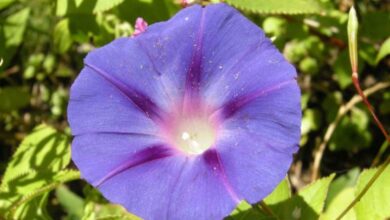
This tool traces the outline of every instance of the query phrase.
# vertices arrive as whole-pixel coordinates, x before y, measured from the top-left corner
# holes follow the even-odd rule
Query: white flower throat
[[[175,127],[174,131],[175,135],[174,136],[174,140],[176,147],[188,154],[195,155],[201,154],[211,147],[215,141],[216,132],[212,124],[206,118],[202,117],[193,117],[195,118],[189,117],[191,118],[183,118],[179,120]]]

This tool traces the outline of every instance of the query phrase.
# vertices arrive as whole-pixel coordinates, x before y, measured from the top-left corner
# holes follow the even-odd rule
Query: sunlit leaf
[[[82,219],[83,220],[97,220],[101,219],[101,220],[105,219],[114,220],[140,220],[142,219],[128,212],[121,206],[113,204],[102,204],[91,202],[90,202],[85,206],[84,215]]]
[[[109,0],[111,1],[103,0],[97,0],[96,3],[96,4],[93,10],[94,13],[108,10],[114,8],[116,6],[117,6],[123,2],[125,0]]]
[[[239,9],[250,12],[254,13],[263,14],[320,14],[325,12],[325,8],[323,6],[320,1],[314,0],[255,0],[257,1],[249,0],[226,0],[225,2]]]
[[[310,132],[311,131],[319,129],[321,122],[321,116],[320,112],[316,109],[306,109],[304,112],[302,121],[301,130],[302,134],[306,134]]]
[[[5,20],[1,19],[0,32],[0,58],[3,62],[1,67],[7,67],[10,62],[15,52],[17,47],[22,43],[28,19],[30,13],[30,9],[26,7],[12,14],[4,19]]]
[[[304,206],[301,212],[302,214],[302,219],[309,219],[309,215],[305,214],[310,212],[304,208],[309,208],[317,214],[319,215],[322,211],[324,206],[328,191],[329,186],[335,175],[333,174],[329,176],[321,179],[305,187],[298,192],[298,195],[303,198],[303,199],[308,206],[308,207]]]
[[[348,204],[350,204],[354,198],[354,193],[355,191],[353,187],[347,187],[342,190],[332,201],[326,211],[320,216],[320,220],[333,220],[335,219],[344,211]],[[356,220],[356,215],[354,210],[352,208],[343,218],[343,220]]]
[[[384,58],[388,55],[390,54],[390,38],[386,38],[388,39],[382,44],[380,49],[377,55],[376,60],[375,62],[378,63]]]
[[[59,53],[64,53],[69,49],[72,44],[72,40],[69,28],[69,21],[68,19],[64,19],[57,23],[57,24],[54,29],[54,35],[53,42],[55,47]]]
[[[65,135],[58,132],[51,127],[43,124],[35,128],[32,133],[25,138],[20,145],[9,163],[3,178],[3,183],[8,181],[29,170],[35,170],[58,171],[66,167],[70,161],[70,151],[69,138]]]
[[[279,203],[290,198],[291,196],[291,190],[287,179],[284,179],[283,181],[279,183],[279,185],[275,188],[273,192],[264,199],[264,201],[267,205],[271,205]]]
[[[228,218],[228,219],[235,220],[245,220],[258,219],[263,220],[270,219],[268,220],[274,219],[260,209],[259,204],[251,205],[246,202],[247,201],[242,201],[231,214]],[[289,199],[291,196],[291,191],[287,179],[284,179],[274,190],[273,192],[264,199],[264,203],[271,207],[276,204],[277,204]]]
[[[96,13],[108,10],[113,8],[124,2],[124,0],[93,0],[95,1],[87,0],[57,0],[56,10],[56,14],[60,16],[63,16],[67,14],[78,13]]]
[[[328,190],[329,185],[335,175],[331,175],[331,176],[318,180],[315,182],[302,188],[297,194],[293,196],[289,199],[270,206],[279,219],[298,219],[313,220],[317,220],[319,216],[322,211]]]
[[[30,13],[30,9],[29,8],[25,8],[13,14],[6,18],[4,27],[4,31],[6,43],[6,47],[15,46],[19,45],[23,40],[24,33],[26,28],[27,21]]]
[[[61,205],[65,210],[68,214],[68,217],[73,220],[80,219],[82,218],[84,206],[84,200],[77,195],[73,192],[69,190],[66,186],[62,185],[56,188],[56,197]]]
[[[18,207],[13,215],[14,220],[15,219],[34,219],[45,220],[49,220],[53,219],[49,216],[47,209],[47,202],[49,195],[49,193],[45,193],[45,194],[32,199],[31,201],[24,203]]]
[[[26,172],[7,181],[2,183],[0,190],[0,215],[6,216],[11,219],[20,219],[20,215],[24,215],[31,212],[31,206],[36,206],[38,201],[42,206],[40,209],[44,210],[45,201],[41,201],[40,198],[48,198],[44,196],[62,183],[81,178],[78,171],[70,170],[57,171],[57,172],[41,170],[40,172],[34,171]],[[36,212],[35,215],[40,215],[43,213]]]
[[[354,168],[350,170],[346,173],[347,174],[342,175],[337,178],[330,184],[327,199],[327,204],[332,201],[335,197],[337,197],[340,192],[344,189],[348,187],[352,187],[355,186],[356,183],[359,176],[360,172],[359,168]]]
[[[373,220],[378,220],[387,219],[390,215],[390,211],[389,207],[390,201],[390,166],[388,166],[374,183],[371,187],[356,205],[355,207],[356,215],[358,220],[364,220],[368,219]],[[359,178],[356,188],[355,196],[359,194],[367,184],[373,176],[378,169],[377,168],[373,169],[370,169],[363,171]]]
[[[262,212],[258,206],[258,205],[253,206],[249,204],[245,201],[241,201],[241,202],[231,214],[227,219],[228,220],[249,220],[253,219],[266,220],[270,220],[273,218],[271,218]]]
[[[12,3],[16,2],[16,0],[1,0],[0,3],[0,10],[5,8],[11,4]]]

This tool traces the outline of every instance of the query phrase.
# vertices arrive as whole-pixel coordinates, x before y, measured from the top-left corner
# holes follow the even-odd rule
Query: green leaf
[[[99,26],[97,22],[97,16],[90,14],[71,14],[68,16],[69,20],[69,29],[72,39],[77,42],[82,43],[89,42],[91,36],[98,35],[100,34],[100,30]]]
[[[369,147],[372,140],[372,135],[368,127],[370,121],[368,113],[366,111],[356,107],[351,109],[350,115],[347,115],[342,118],[333,135],[330,141],[329,145],[329,149],[333,151],[341,150],[345,150],[356,151],[360,149]]]
[[[328,93],[327,94],[321,105],[322,109],[326,109],[326,120],[329,124],[330,123],[335,120],[336,117],[341,104],[342,104],[342,93],[339,91],[334,91],[336,92]]]
[[[311,131],[319,129],[321,124],[321,113],[316,109],[306,109],[304,112],[302,121],[301,130],[302,134],[306,134],[310,132]]]
[[[1,22],[0,29],[0,58],[3,59],[3,63],[0,69],[7,67],[11,60],[15,52],[17,47],[22,43],[28,19],[30,12],[30,8],[25,8],[21,10],[14,13],[7,17]]]
[[[151,1],[129,0],[125,0],[121,6],[117,8],[118,10],[118,17],[122,20],[131,22],[135,22],[136,18],[140,16],[142,11],[142,16],[149,24],[153,24],[152,23],[169,19],[172,15],[176,13],[180,8],[179,4],[174,4],[174,1],[170,0],[157,0]]]
[[[93,202],[89,202],[85,207],[84,211],[84,215],[82,219],[83,220],[140,220],[142,219],[128,212],[121,206],[113,204],[101,204]]]
[[[5,8],[9,6],[10,4],[15,2],[17,0],[1,0],[0,3],[0,10]]]
[[[264,201],[267,205],[271,205],[279,203],[290,198],[291,196],[291,190],[288,182],[287,179],[284,179],[274,190],[273,192],[264,199]]]
[[[96,0],[86,0],[82,1],[76,0],[57,0],[56,5],[56,15],[59,16],[63,16],[73,14],[92,14],[95,4],[96,4]]]
[[[225,2],[241,10],[247,11],[252,13],[261,14],[317,14],[321,14],[325,13],[325,9],[321,2],[317,0],[254,0],[225,0]]]
[[[14,46],[18,46],[23,40],[23,38],[27,23],[30,12],[30,8],[25,8],[13,14],[6,18],[4,26],[4,31],[6,43],[5,42],[6,47]]]
[[[365,42],[359,42],[358,55],[362,60],[366,61],[369,65],[374,66],[376,65],[376,59],[377,51],[374,44]]]
[[[319,216],[322,211],[327,194],[329,185],[335,175],[331,175],[331,176],[321,179],[303,188],[295,195],[290,198],[289,197],[286,183],[282,183],[278,187],[278,191],[274,192],[282,193],[283,196],[279,196],[278,201],[272,201],[269,205],[273,212],[280,220],[285,219],[296,219],[313,220],[317,220]]]
[[[335,75],[334,75],[341,88],[341,89],[345,89],[347,87],[352,84],[351,73],[348,55],[348,51],[346,50],[342,50],[344,51],[340,52],[333,66],[333,68]]]
[[[78,7],[82,4],[84,0],[75,0],[76,7]]]
[[[81,14],[79,13],[89,14],[101,12],[109,10],[119,5],[125,1],[123,0],[71,0],[57,0],[56,9],[56,15],[61,16],[63,16],[69,14]]]
[[[47,203],[49,195],[49,193],[45,193],[45,194],[32,199],[31,201],[24,203],[16,209],[14,214],[13,215],[13,219],[33,219],[46,220],[50,220],[52,219],[49,215],[47,211]]]
[[[350,170],[345,174],[337,178],[330,184],[329,189],[327,200],[327,204],[329,203],[344,189],[348,187],[352,187],[355,186],[356,183],[359,176],[360,172],[359,168],[354,168]]]
[[[249,204],[245,201],[241,201],[241,202],[236,208],[230,215],[230,216],[225,219],[230,220],[249,220],[253,219],[264,220],[273,219],[263,213],[262,212],[258,207],[256,204],[254,207]]]
[[[381,113],[384,114],[389,114],[390,112],[390,91],[388,91],[383,93],[383,99],[384,99],[382,103],[380,104],[380,108],[379,108]]]
[[[333,220],[337,218],[353,200],[354,199],[355,191],[353,187],[347,187],[342,190],[332,201],[329,206],[324,213],[320,216],[320,220]],[[356,215],[354,210],[352,208],[343,218],[343,220],[356,220]]]
[[[390,54],[390,36],[381,46],[381,47],[377,55],[375,63],[378,64],[379,62],[380,61],[388,55]]]
[[[96,4],[93,10],[94,13],[105,11],[114,8],[116,6],[117,6],[123,2],[125,0],[109,0],[111,1],[103,0],[97,0]]]
[[[70,0],[57,0],[56,3],[56,15],[59,16],[63,16],[67,13],[68,7],[68,1]],[[76,4],[78,8],[80,6]]]
[[[37,170],[54,171],[52,172],[58,171],[66,167],[70,161],[70,151],[69,138],[65,135],[58,132],[50,126],[42,124],[38,126],[26,137],[24,139],[13,156],[10,162],[9,162],[3,178],[3,184],[10,180],[18,177],[19,175],[32,170]]]
[[[22,87],[15,87],[11,86],[13,87],[5,87],[1,89],[0,90],[0,113],[1,111],[5,112],[9,112],[15,110],[25,107],[29,104],[30,96],[29,92],[24,88]]]
[[[18,215],[22,215],[33,212],[36,215],[40,215],[41,213],[31,211],[30,208],[36,204],[39,199],[61,184],[70,181],[81,178],[78,171],[70,170],[57,171],[55,172],[42,170],[38,172],[34,171],[29,171],[19,175],[10,180],[9,179],[5,184],[4,181],[0,189],[0,215],[6,216],[10,219],[23,219]],[[41,200],[39,204],[44,204]],[[44,211],[44,206],[40,208]]]
[[[390,35],[390,25],[388,25],[390,22],[390,14],[388,11],[384,10],[383,11],[375,10],[376,11],[371,11],[367,13],[362,16],[361,29],[359,32],[361,36],[359,37],[365,37],[371,39],[372,41],[381,40],[382,40],[389,37]]]
[[[83,214],[84,206],[84,200],[81,198],[76,194],[69,190],[65,185],[62,185],[56,188],[56,197],[61,205],[63,206],[65,210],[68,214],[69,219],[75,220],[77,219],[81,219]]]
[[[265,213],[260,209],[258,204],[252,206],[245,201],[242,201],[231,214],[229,218],[227,219],[237,220],[266,219],[273,219]],[[287,179],[284,179],[284,180],[280,182],[278,186],[275,188],[273,192],[264,199],[264,201],[268,206],[280,203],[284,201],[289,199],[291,196],[291,191]]]
[[[281,219],[298,219],[313,220],[317,220],[319,216],[322,211],[326,197],[328,189],[330,183],[334,177],[334,175],[330,176],[319,180],[307,186],[306,186],[299,191],[297,195],[295,195],[290,199],[277,204],[271,206],[271,208],[274,212]]]
[[[72,44],[72,40],[69,28],[69,19],[64,19],[57,23],[57,24],[54,29],[54,31],[53,42],[56,49],[59,53],[64,53],[69,49]]]
[[[371,187],[361,199],[355,206],[356,215],[358,220],[364,220],[368,219],[373,220],[378,220],[387,219],[390,215],[390,211],[389,207],[390,201],[390,166],[388,166],[373,184]],[[359,178],[356,188],[355,196],[359,194],[367,184],[378,169],[376,168],[374,169],[370,169],[363,171]]]
[[[328,191],[329,186],[335,175],[333,174],[329,176],[321,179],[305,187],[299,191],[298,195],[301,196],[306,203],[316,214],[320,214],[322,211],[324,206]],[[304,208],[306,207],[303,207],[302,212],[302,219],[310,219],[305,217],[306,210]]]

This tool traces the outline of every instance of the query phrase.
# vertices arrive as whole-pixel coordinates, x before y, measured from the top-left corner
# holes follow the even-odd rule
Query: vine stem
[[[352,78],[353,84],[357,92],[361,99],[368,109],[374,120],[376,124],[379,128],[387,141],[390,143],[390,139],[388,134],[383,125],[379,119],[376,115],[374,109],[368,100],[366,94],[362,90],[359,83],[358,72],[358,45],[357,41],[358,29],[358,21],[355,9],[352,6],[349,13],[347,32],[348,32],[348,36],[349,54],[352,72]],[[332,124],[330,124],[327,130],[323,141],[320,145],[315,155],[312,172],[311,180],[313,181],[317,179],[319,175],[319,168],[322,157],[327,144],[341,118],[345,113],[341,107],[335,120]]]
[[[381,131],[387,141],[390,143],[390,138],[386,130],[385,130],[383,125],[379,119],[376,115],[372,106],[365,95],[362,91],[360,87],[358,76],[357,72],[353,72],[352,77],[353,83],[359,95],[361,96],[364,103],[370,112],[375,122]]]
[[[337,220],[341,220],[356,204],[356,203],[360,201],[360,200],[374,183],[387,167],[390,163],[390,157],[388,157],[384,164],[381,166],[363,189],[358,195],[348,206],[336,219]]]
[[[390,142],[390,139],[388,134],[378,117],[376,115],[374,109],[363,92],[360,86],[358,74],[358,44],[357,40],[358,32],[358,27],[359,25],[355,9],[352,6],[349,13],[347,32],[348,34],[349,54],[352,72],[352,80],[355,88],[362,99],[367,108],[370,112],[375,122],[381,131],[387,141]]]
[[[371,167],[375,167],[379,162],[384,152],[385,152],[389,145],[389,142],[386,140],[385,140],[379,150],[377,154],[372,162]]]
[[[338,111],[336,118],[328,127],[325,133],[323,140],[320,144],[317,151],[314,154],[314,161],[312,167],[312,173],[311,180],[312,182],[316,180],[318,178],[319,174],[319,169],[322,158],[327,145],[331,138],[338,124],[343,117],[358,103],[362,101],[362,97],[360,95],[356,95],[348,101],[347,104],[341,106]],[[362,92],[367,97],[379,91],[390,87],[390,82],[380,82]]]
[[[271,208],[263,201],[262,201],[258,203],[260,204],[259,205],[262,210],[268,215],[271,217],[276,218],[274,219],[278,219],[278,218],[273,212]]]
[[[349,14],[348,25],[348,33],[349,45],[350,59],[352,70],[352,80],[355,87],[358,93],[361,97],[364,103],[370,112],[375,122],[381,131],[387,141],[390,143],[390,139],[388,134],[383,125],[379,119],[376,115],[372,106],[365,95],[362,91],[359,83],[358,72],[357,46],[358,22],[355,9],[352,6]],[[387,167],[390,163],[390,155],[386,160],[384,164],[376,171],[374,175],[369,181],[363,189],[356,197],[338,217],[336,220],[339,220],[345,216],[360,200],[371,187]]]

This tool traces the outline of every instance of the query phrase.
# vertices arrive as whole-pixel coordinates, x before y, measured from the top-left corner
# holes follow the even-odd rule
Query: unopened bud
[[[348,31],[348,37],[349,53],[352,70],[353,72],[357,72],[358,70],[358,56],[357,45],[358,25],[358,21],[354,7],[352,6],[349,13],[348,25],[347,29]]]
[[[132,36],[133,37],[137,36],[142,33],[145,32],[148,26],[148,24],[143,18],[139,17],[136,20],[135,25],[135,29]]]

